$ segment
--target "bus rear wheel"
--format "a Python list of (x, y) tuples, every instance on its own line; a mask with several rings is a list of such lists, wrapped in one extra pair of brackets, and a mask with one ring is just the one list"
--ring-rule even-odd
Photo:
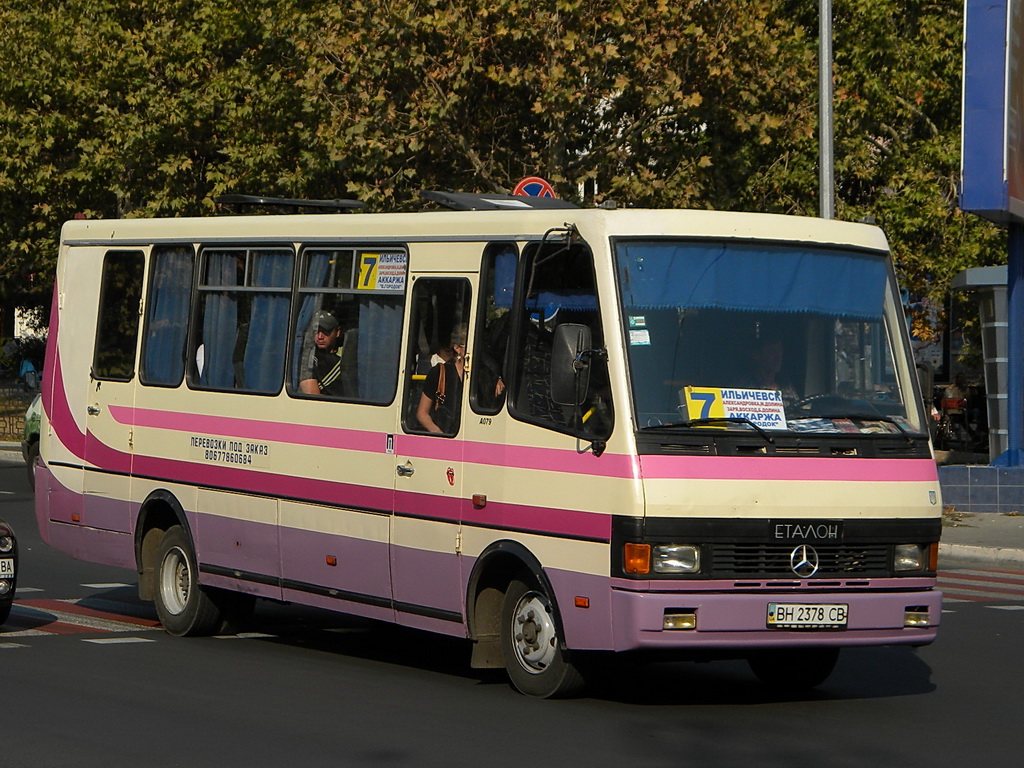
[(794, 648), (792, 649), (769, 649), (757, 652), (748, 657), (748, 662), (755, 675), (765, 684), (779, 691), (797, 693), (809, 690), (821, 684), (829, 677), (837, 662), (839, 654), (839, 648)]
[(572, 662), (559, 634), (552, 601), (543, 588), (517, 578), (509, 586), (503, 601), (501, 639), (505, 668), (514, 687), (522, 693), (542, 698), (566, 697), (578, 693), (584, 685), (583, 676)]
[(223, 618), (221, 610), (208, 593), (199, 583), (197, 563), (189, 538), (181, 526), (173, 526), (164, 534), (157, 551), (155, 603), (158, 616), (165, 630), (172, 635), (181, 636), (213, 634), (221, 625)]

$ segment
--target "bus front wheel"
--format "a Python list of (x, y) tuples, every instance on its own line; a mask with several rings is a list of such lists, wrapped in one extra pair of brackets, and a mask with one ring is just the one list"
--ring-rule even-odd
[(223, 616), (220, 609), (208, 593), (199, 584), (196, 560), (189, 538), (180, 526), (172, 526), (164, 535), (158, 548), (155, 599), (156, 610), (162, 625), (168, 633), (178, 636), (213, 634), (221, 625)]
[(524, 694), (544, 698), (566, 697), (575, 694), (582, 688), (584, 681), (582, 674), (572, 662), (559, 634), (551, 600), (542, 588), (517, 578), (509, 586), (503, 603), (501, 639), (505, 668), (514, 687)]

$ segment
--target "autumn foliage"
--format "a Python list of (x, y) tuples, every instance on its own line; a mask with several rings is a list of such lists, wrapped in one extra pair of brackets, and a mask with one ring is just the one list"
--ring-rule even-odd
[[(418, 190), (507, 191), (524, 175), (543, 175), (565, 196), (589, 205), (611, 198), (621, 205), (712, 208), (816, 215), (819, 208), (817, 158), (817, 3), (792, 0), (543, 0), (352, 0), (342, 3), (283, 0), (11, 0), (0, 7), (0, 283), (5, 302), (46, 301), (61, 221), (76, 216), (197, 215), (215, 213), (214, 196), (230, 192), (298, 197), (357, 197), (378, 211), (416, 207)], [(940, 298), (957, 271), (1004, 259), (1002, 232), (957, 210), (962, 20), (961, 0), (834, 0), (837, 215), (850, 221), (872, 216), (890, 236), (901, 279), (915, 294)]]

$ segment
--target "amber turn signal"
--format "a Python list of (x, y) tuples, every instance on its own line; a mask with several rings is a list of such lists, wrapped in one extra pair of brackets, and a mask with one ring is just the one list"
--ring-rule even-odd
[(626, 543), (624, 547), (624, 572), (632, 574), (648, 574), (650, 571), (651, 557), (651, 547), (649, 544), (635, 543)]

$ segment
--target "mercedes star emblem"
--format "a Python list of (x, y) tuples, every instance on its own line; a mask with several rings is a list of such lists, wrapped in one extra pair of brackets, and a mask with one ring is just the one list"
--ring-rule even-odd
[(800, 545), (793, 550), (790, 556), (790, 565), (793, 572), (801, 578), (808, 578), (814, 575), (819, 569), (819, 560), (818, 555), (813, 547), (806, 545)]

